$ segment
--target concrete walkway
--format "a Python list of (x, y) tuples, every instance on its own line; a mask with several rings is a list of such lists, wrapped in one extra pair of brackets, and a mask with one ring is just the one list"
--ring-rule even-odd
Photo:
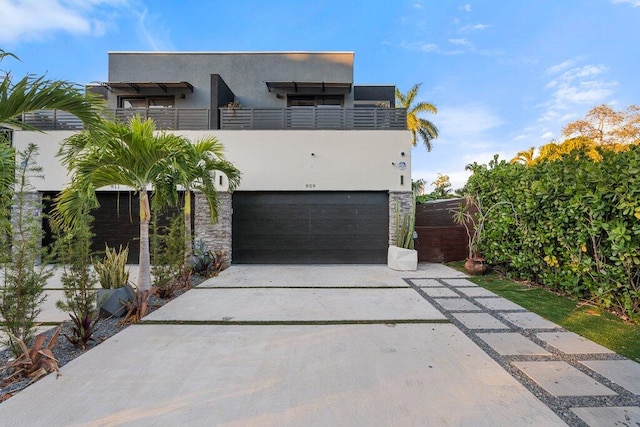
[(638, 425), (640, 421), (640, 365), (573, 334), (465, 280), (464, 275), (444, 266), (427, 264), (415, 272), (395, 272), (383, 266), (234, 266), (149, 315), (144, 322), (130, 327), (62, 368), (61, 377), (49, 376), (0, 405), (0, 425), (84, 425), (363, 426), (391, 426)]

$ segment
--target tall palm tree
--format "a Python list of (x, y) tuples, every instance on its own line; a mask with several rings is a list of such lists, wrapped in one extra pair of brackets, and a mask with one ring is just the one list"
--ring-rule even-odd
[(169, 183), (175, 183), (176, 177), (204, 194), (211, 207), (212, 216), (215, 216), (215, 188), (211, 182), (210, 171), (203, 167), (211, 158), (215, 158), (214, 154), (203, 148), (199, 159), (186, 138), (168, 133), (155, 134), (155, 123), (152, 119), (143, 120), (136, 116), (126, 124), (105, 122), (102, 129), (96, 129), (75, 135), (64, 141), (59, 154), (64, 165), (74, 173), (71, 184), (56, 198), (53, 217), (67, 227), (72, 227), (82, 207), (81, 200), (87, 200), (91, 208), (98, 206), (95, 190), (101, 187), (112, 185), (122, 185), (132, 188), (138, 196), (140, 209), (140, 244), (138, 288), (143, 291), (151, 289), (149, 239), (149, 225), (151, 217), (149, 189), (159, 207), (169, 203), (169, 196), (177, 190), (175, 186), (169, 192)]
[(431, 140), (438, 138), (438, 128), (430, 121), (419, 117), (418, 114), (426, 112), (437, 114), (437, 109), (433, 104), (426, 102), (420, 102), (414, 105), (413, 104), (418, 93), (420, 87), (422, 83), (418, 83), (413, 86), (406, 94), (402, 94), (396, 87), (396, 98), (401, 107), (407, 109), (407, 128), (412, 132), (412, 145), (416, 146), (418, 138), (422, 139), (428, 152), (432, 149)]
[(184, 161), (179, 168), (175, 168), (171, 176), (166, 179), (163, 186), (158, 186), (157, 191), (162, 193), (162, 199), (171, 201), (173, 205), (177, 203), (175, 188), (180, 185), (185, 191), (184, 207), (183, 209), (185, 229), (185, 258), (189, 255), (192, 246), (191, 231), (191, 191), (200, 191), (207, 199), (211, 214), (211, 220), (215, 221), (218, 215), (217, 208), (217, 193), (214, 181), (214, 174), (224, 174), (227, 178), (230, 192), (234, 191), (240, 183), (240, 171), (232, 164), (225, 160), (223, 145), (214, 137), (206, 137), (187, 145), (184, 154)]

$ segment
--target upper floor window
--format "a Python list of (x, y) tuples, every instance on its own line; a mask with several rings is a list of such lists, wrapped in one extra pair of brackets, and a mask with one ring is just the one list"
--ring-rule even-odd
[(175, 105), (174, 97), (167, 97), (165, 96), (161, 97), (151, 96), (146, 97), (120, 97), (120, 108), (173, 108)]
[(373, 100), (355, 100), (354, 103), (354, 107), (359, 108), (390, 108), (390, 101), (386, 100), (381, 100), (377, 101)]
[(343, 106), (344, 96), (325, 96), (293, 95), (289, 95), (287, 100), (290, 107), (297, 106)]

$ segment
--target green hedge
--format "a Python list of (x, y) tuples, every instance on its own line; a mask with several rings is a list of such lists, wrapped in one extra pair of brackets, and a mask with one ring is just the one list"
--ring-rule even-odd
[(499, 201), (509, 201), (491, 210), (486, 224), (481, 250), (488, 262), (518, 278), (530, 280), (606, 307), (618, 308), (637, 320), (640, 310), (640, 146), (636, 145), (620, 153), (601, 149), (602, 161), (595, 162), (582, 152), (574, 151), (555, 161), (542, 161), (530, 166), (507, 163), (496, 158), (487, 165), (471, 164), (473, 172), (465, 188), (465, 192), (474, 196), (485, 211)]

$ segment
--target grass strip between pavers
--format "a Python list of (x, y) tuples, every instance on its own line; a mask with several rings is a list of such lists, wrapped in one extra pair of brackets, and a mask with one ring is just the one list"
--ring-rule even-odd
[[(613, 351), (630, 359), (640, 362), (640, 326), (624, 321), (613, 314), (594, 306), (581, 304), (577, 301), (554, 293), (541, 287), (529, 286), (506, 279), (494, 274), (489, 274), (482, 276), (473, 276), (466, 279), (543, 317), (570, 331), (582, 336)], [(449, 263), (451, 267), (464, 271), (461, 263)]]
[(267, 326), (274, 325), (335, 325), (366, 325), (381, 324), (385, 325), (406, 324), (450, 324), (451, 322), (447, 319), (385, 319), (381, 320), (320, 320), (316, 321), (308, 320), (297, 320), (285, 321), (281, 320), (269, 321), (259, 321), (253, 320), (241, 321), (205, 320), (201, 321), (195, 320), (142, 320), (133, 325), (212, 325), (216, 326), (225, 325), (243, 326), (256, 325), (263, 325)]

